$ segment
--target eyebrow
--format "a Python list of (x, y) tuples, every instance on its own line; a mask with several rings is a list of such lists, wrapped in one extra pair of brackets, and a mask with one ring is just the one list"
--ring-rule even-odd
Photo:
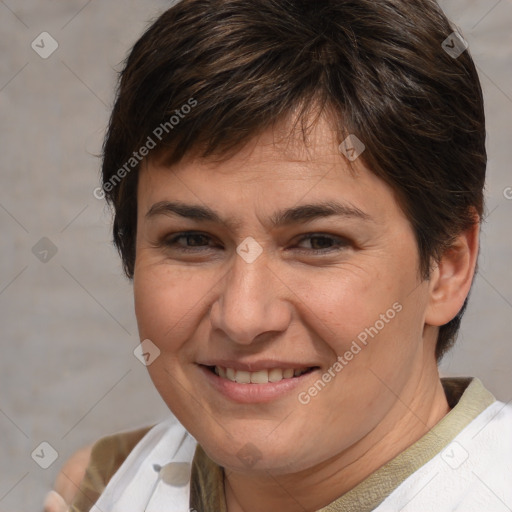
[[(270, 224), (275, 227), (304, 223), (320, 218), (335, 216), (340, 216), (346, 218), (354, 218), (367, 221), (373, 220), (371, 216), (354, 206), (333, 201), (300, 205), (275, 212), (269, 219)], [(181, 202), (162, 201), (153, 204), (146, 214), (146, 218), (149, 219), (160, 215), (177, 216), (196, 221), (207, 221), (220, 224), (233, 229), (240, 223), (235, 221), (224, 219), (216, 212), (210, 208), (202, 205), (188, 204)]]

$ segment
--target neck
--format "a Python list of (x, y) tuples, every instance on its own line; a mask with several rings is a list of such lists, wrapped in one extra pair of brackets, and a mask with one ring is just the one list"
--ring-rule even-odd
[(284, 475), (272, 475), (270, 471), (253, 475), (226, 471), (225, 484), (225, 493), (228, 512), (266, 512), (270, 510), (279, 510), (283, 512), (294, 512), (299, 509), (309, 512), (314, 512), (331, 503), (360, 483), (382, 466), (413, 444), (438, 423), (450, 410), (436, 367), (430, 375), (422, 375), (415, 385), (407, 386), (385, 418), (376, 428), (350, 448), (315, 466), (299, 473)]

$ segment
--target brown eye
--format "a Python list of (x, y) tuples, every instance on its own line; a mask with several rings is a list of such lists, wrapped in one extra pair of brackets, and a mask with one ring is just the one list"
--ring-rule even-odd
[(194, 232), (185, 232), (169, 237), (162, 242), (164, 246), (183, 251), (196, 251), (213, 247), (208, 243), (213, 241), (207, 234)]
[(304, 242), (311, 247), (302, 248), (300, 249), (307, 252), (320, 253), (320, 252), (324, 253), (331, 252), (334, 250), (339, 250), (350, 244), (347, 241), (341, 238), (323, 234), (313, 234), (304, 237), (300, 240), (298, 246), (299, 246)]
[(191, 235), (187, 235), (177, 238), (182, 238), (186, 240), (186, 242), (189, 246), (193, 246), (196, 247), (205, 245), (205, 240), (207, 244), (207, 238), (205, 235), (199, 234), (193, 234)]

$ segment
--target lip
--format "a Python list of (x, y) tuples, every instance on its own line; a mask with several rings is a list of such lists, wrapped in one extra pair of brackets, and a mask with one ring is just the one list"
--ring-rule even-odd
[[(306, 388), (306, 382), (317, 374), (319, 368), (317, 367), (309, 372), (293, 378), (284, 379), (278, 382), (262, 384), (256, 384), (252, 383), (244, 384), (235, 382), (218, 376), (207, 367), (216, 365), (207, 365), (199, 364), (198, 367), (210, 387), (232, 401), (243, 404), (250, 404), (270, 402), (279, 398), (283, 397), (299, 387)], [(265, 368), (258, 366), (259, 369), (278, 368), (297, 368), (301, 366), (290, 366), (290, 364), (281, 367), (274, 361), (271, 366)], [(248, 370), (239, 363), (237, 368), (246, 371), (259, 371), (257, 370)], [(223, 366), (219, 364), (217, 366)]]
[(254, 372), (262, 370), (269, 370), (274, 368), (287, 369), (294, 369), (318, 367), (320, 365), (314, 363), (310, 364), (309, 363), (305, 364), (300, 362), (287, 362), (276, 360), (271, 360), (262, 360), (249, 362), (245, 362), (230, 360), (211, 360), (198, 362), (198, 364), (204, 366), (217, 366), (227, 368), (231, 368), (235, 370)]

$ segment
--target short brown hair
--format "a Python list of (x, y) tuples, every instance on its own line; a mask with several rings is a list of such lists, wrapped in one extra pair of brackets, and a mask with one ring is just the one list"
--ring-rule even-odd
[[(446, 52), (441, 44), (455, 31), (435, 0), (184, 0), (163, 13), (135, 44), (121, 71), (116, 101), (104, 143), (102, 174), (104, 195), (115, 210), (113, 233), (127, 276), (133, 278), (135, 258), (138, 164), (140, 148), (156, 146), (167, 151), (169, 164), (179, 162), (184, 155), (196, 150), (203, 157), (230, 154), (298, 109), (303, 129), (315, 105), (317, 112), (328, 114), (340, 140), (353, 133), (367, 146), (361, 160), (395, 191), (400, 205), (414, 229), (419, 250), (421, 276), (427, 280), (432, 267), (456, 236), (479, 220), (484, 208), (483, 192), (486, 165), (485, 122), (482, 91), (475, 67), (468, 50), (456, 58)], [(440, 328), (436, 352), (437, 360), (453, 345), (467, 301), (453, 320)]]

